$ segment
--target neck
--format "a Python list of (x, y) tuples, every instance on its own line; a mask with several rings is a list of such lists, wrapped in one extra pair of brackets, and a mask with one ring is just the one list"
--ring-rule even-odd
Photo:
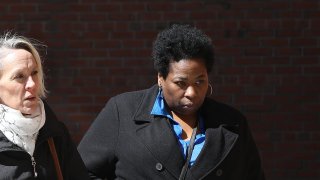
[(193, 129), (198, 125), (198, 119), (196, 114), (194, 115), (181, 115), (176, 113), (172, 111), (172, 113), (174, 120), (178, 122), (182, 128), (182, 139), (187, 140), (189, 140), (191, 138)]

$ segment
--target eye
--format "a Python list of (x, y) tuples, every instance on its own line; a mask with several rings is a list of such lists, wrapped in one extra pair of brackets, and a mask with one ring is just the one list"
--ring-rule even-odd
[(13, 79), (19, 79), (17, 80), (22, 79), (25, 77), (22, 73), (21, 73), (17, 74), (16, 77), (15, 75)]
[(176, 84), (181, 88), (182, 88), (186, 87), (186, 83), (183, 81), (176, 81), (175, 84)]
[(206, 81), (202, 80), (197, 80), (195, 83), (195, 85), (200, 86), (201, 85)]
[(33, 76), (38, 74), (38, 70), (37, 72), (36, 70), (32, 72), (31, 75)]

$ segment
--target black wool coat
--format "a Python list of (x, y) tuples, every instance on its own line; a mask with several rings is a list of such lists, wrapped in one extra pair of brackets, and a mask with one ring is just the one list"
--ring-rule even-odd
[[(158, 86), (154, 86), (149, 89), (134, 92), (130, 92), (119, 95), (110, 99), (104, 108), (97, 117), (89, 129), (80, 143), (78, 149), (90, 174), (92, 179), (102, 179), (106, 177), (107, 179), (148, 180), (177, 180), (185, 161), (177, 140), (169, 122), (163, 117), (151, 115), (150, 113), (155, 101), (158, 91)], [(187, 173), (186, 180), (264, 180), (263, 172), (258, 151), (252, 137), (245, 118), (240, 112), (224, 104), (215, 101), (211, 99), (206, 99), (201, 108), (201, 112), (204, 119), (205, 131), (206, 138), (204, 146), (194, 164)]]
[(44, 101), (46, 116), (46, 121), (44, 125), (40, 130), (37, 139), (33, 156), (36, 162), (35, 169), (37, 173), (37, 178), (35, 178), (34, 172), (34, 168), (32, 164), (31, 157), (27, 152), (7, 139), (0, 130), (0, 180), (22, 180), (31, 179), (56, 180), (57, 178), (53, 159), (47, 141), (48, 137), (53, 137), (64, 180), (84, 180), (89, 179), (86, 169), (74, 143), (72, 141), (67, 129), (63, 123), (58, 121), (56, 117), (48, 105)]

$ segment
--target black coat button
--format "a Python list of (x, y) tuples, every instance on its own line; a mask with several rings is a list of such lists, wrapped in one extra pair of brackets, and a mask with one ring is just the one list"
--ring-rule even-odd
[(223, 170), (222, 169), (218, 169), (216, 172), (216, 176), (222, 176), (223, 172)]
[(155, 166), (158, 171), (164, 170), (163, 169), (163, 165), (161, 163), (157, 163), (156, 166)]

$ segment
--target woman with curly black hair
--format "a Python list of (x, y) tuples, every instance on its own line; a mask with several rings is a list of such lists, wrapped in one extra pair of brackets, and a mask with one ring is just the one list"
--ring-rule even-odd
[(251, 180), (262, 180), (264, 177), (258, 152), (248, 127), (245, 117), (238, 111), (233, 108), (209, 98), (212, 93), (212, 88), (209, 82), (208, 73), (211, 71), (214, 59), (213, 47), (210, 38), (198, 29), (187, 25), (175, 25), (159, 33), (153, 47), (153, 54), (154, 66), (158, 73), (158, 84), (149, 89), (125, 93), (111, 98), (94, 122), (80, 143), (78, 148), (92, 179), (159, 179), (183, 179), (196, 180), (200, 179)]

